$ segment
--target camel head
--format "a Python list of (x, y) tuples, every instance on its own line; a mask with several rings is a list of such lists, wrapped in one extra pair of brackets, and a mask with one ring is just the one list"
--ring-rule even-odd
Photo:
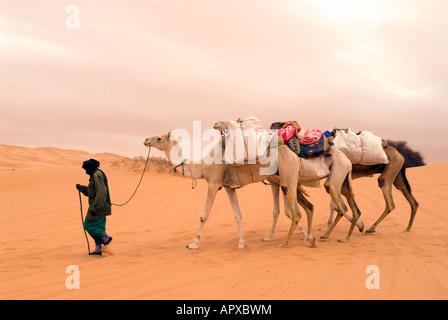
[(146, 138), (144, 142), (144, 145), (148, 147), (154, 147), (158, 149), (163, 151), (168, 149), (170, 145), (170, 139), (171, 131), (167, 133), (162, 135), (157, 135)]
[(214, 124), (213, 128), (219, 131), (224, 132), (227, 130), (225, 129), (235, 129), (240, 128), (240, 119), (235, 119), (237, 120), (225, 120), (219, 121)]
[(227, 122), (229, 121), (219, 121), (214, 124), (213, 128), (219, 131), (223, 131), (222, 132), (226, 130)]

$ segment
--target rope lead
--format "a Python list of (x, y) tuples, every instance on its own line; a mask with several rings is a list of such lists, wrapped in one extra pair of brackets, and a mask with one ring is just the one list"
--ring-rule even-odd
[(148, 147), (148, 153), (144, 169), (143, 170), (140, 180), (138, 183), (136, 188), (134, 192), (130, 198), (124, 203), (123, 204), (119, 204), (111, 203), (112, 205), (117, 206), (123, 206), (125, 205), (133, 198), (137, 191), (142, 181), (144, 173), (145, 173), (149, 159), (151, 147)]

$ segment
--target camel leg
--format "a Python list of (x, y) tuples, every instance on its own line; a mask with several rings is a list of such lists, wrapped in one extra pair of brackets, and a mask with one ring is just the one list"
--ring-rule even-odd
[[(283, 199), (284, 199), (284, 203), (285, 213), (288, 218), (291, 219), (293, 218), (293, 214), (288, 200), (286, 196), (284, 196)], [(305, 238), (304, 240), (306, 240), (308, 239), (308, 235), (304, 229), (303, 229), (299, 223), (297, 223), (297, 227), (302, 234), (303, 234)], [(297, 203), (295, 203), (295, 207), (296, 213), (299, 209)]]
[[(299, 230), (304, 236), (305, 237), (304, 240), (308, 240), (309, 238), (309, 233), (308, 233), (303, 229), (299, 223), (298, 222), (297, 227)], [(297, 202), (295, 203), (296, 209), (295, 207), (296, 212), (299, 212), (300, 209), (297, 203)], [(309, 230), (310, 232), (310, 228), (308, 228)], [(308, 222), (309, 224), (309, 221)]]
[(206, 200), (203, 211), (201, 215), (200, 222), (200, 226), (198, 231), (193, 242), (187, 245), (186, 247), (190, 249), (195, 249), (199, 248), (198, 244), (204, 227), (209, 217), (209, 216), (211, 209), (213, 203), (217, 192), (219, 190), (219, 186), (213, 184), (209, 184), (207, 193)]
[[(376, 230), (376, 228), (379, 224), (395, 207), (394, 202), (392, 196), (392, 185), (390, 182), (392, 179), (395, 172), (391, 170), (386, 172), (387, 166), (386, 167), (382, 174), (378, 179), (379, 186), (381, 187), (386, 204), (386, 207), (383, 213), (380, 217), (372, 226), (366, 233), (374, 233)], [(409, 203), (411, 207), (411, 215), (409, 223), (405, 231), (403, 232), (409, 232), (412, 226), (419, 204), (413, 196), (411, 192), (410, 187), (405, 175), (405, 169), (403, 166), (398, 173), (393, 181), (394, 186), (401, 191), (404, 196)]]
[(273, 198), (274, 207), (273, 208), (273, 223), (269, 237), (266, 237), (261, 240), (266, 241), (272, 241), (274, 236), (275, 230), (279, 215), (280, 211), (279, 198), (279, 192), (280, 186), (272, 181), (270, 181)]
[[(343, 183), (351, 169), (351, 163), (339, 168), (339, 163), (332, 162), (333, 167), (331, 172), (324, 185), (326, 192), (330, 194), (333, 201), (336, 206), (336, 210), (338, 214), (330, 228), (327, 230), (325, 234), (321, 236), (321, 239), (327, 239), (341, 218), (348, 210), (342, 199), (341, 191)], [(351, 174), (350, 176), (350, 182), (351, 180)]]
[(411, 208), (411, 214), (409, 222), (407, 228), (402, 232), (410, 232), (419, 206), (419, 203), (417, 202), (413, 196), (410, 191), (406, 190), (407, 191), (402, 191), (403, 194), (407, 200), (410, 204)]
[(355, 226), (357, 226), (361, 232), (364, 228), (363, 223), (358, 224), (358, 220), (361, 214), (361, 213), (354, 199), (353, 194), (351, 190), (352, 189), (351, 184), (351, 172), (349, 172), (343, 184), (341, 189), (342, 193), (346, 198), (353, 214), (353, 218), (349, 217), (346, 213), (342, 214), (346, 217), (351, 221), (351, 225), (348, 233), (346, 238), (337, 240), (340, 242), (347, 242), (350, 238)]
[[(299, 178), (300, 164), (297, 158), (289, 149), (287, 153), (279, 152), (278, 155), (278, 169), (280, 180), (280, 185), (283, 193), (287, 200), (292, 213), (291, 226), (286, 240), (281, 247), (287, 247), (293, 232), (295, 228), (300, 221), (301, 215), (299, 208), (297, 204), (298, 197), (297, 196), (297, 191), (299, 184)], [(278, 151), (282, 150), (280, 148), (286, 146), (280, 146)], [(288, 155), (292, 155), (293, 156), (288, 158)]]
[(225, 189), (229, 198), (230, 201), (233, 209), (236, 222), (237, 222), (239, 235), (239, 242), (238, 247), (241, 248), (246, 248), (245, 243), (243, 230), (242, 225), (242, 216), (238, 201), (238, 200), (235, 189), (231, 189), (227, 187)]
[[(337, 209), (337, 208), (333, 200), (331, 198), (330, 203), (330, 210), (329, 219), (327, 222), (327, 226), (324, 228), (319, 229), (319, 231), (328, 231), (331, 226), (333, 222), (333, 219), (334, 213)], [(363, 232), (364, 228), (364, 225), (362, 221), (358, 221), (356, 224), (359, 230), (359, 232)], [(344, 217), (348, 219), (351, 223), (353, 219), (351, 216), (350, 217), (347, 213), (343, 213)]]
[[(297, 189), (297, 200), (298, 202), (304, 209), (307, 215), (308, 231), (307, 235), (300, 226), (301, 225), (298, 225), (301, 230), (305, 235), (306, 236), (305, 240), (309, 240), (311, 244), (311, 247), (315, 247), (315, 238), (311, 235), (312, 227), (312, 223), (313, 217), (314, 207), (306, 198), (303, 194), (299, 187)], [(299, 208), (296, 208), (297, 212), (299, 211)]]
[(291, 220), (291, 224), (290, 229), (288, 233), (287, 238), (280, 247), (283, 248), (287, 248), (289, 244), (289, 242), (293, 233), (293, 232), (297, 225), (299, 220), (300, 220), (301, 215), (297, 216), (298, 215), (294, 214)]
[[(279, 193), (280, 185), (273, 180), (269, 180), (271, 185), (271, 189), (273, 197), (274, 208), (273, 209), (273, 223), (269, 237), (266, 237), (261, 240), (266, 241), (272, 241), (275, 233), (275, 230), (279, 215), (280, 211), (279, 198)], [(297, 188), (297, 200), (302, 207), (306, 210), (308, 219), (308, 229), (311, 230), (310, 223), (312, 220), (313, 210), (313, 206), (305, 197), (300, 189), (301, 188)], [(287, 198), (283, 197), (284, 201), (285, 213), (288, 218), (292, 220), (291, 210)], [(305, 237), (305, 240), (310, 240), (309, 236), (301, 226), (297, 224), (299, 231), (303, 233)], [(300, 210), (297, 206), (295, 210)]]
[[(305, 210), (307, 214), (308, 222), (308, 233), (297, 223), (297, 227), (304, 235), (306, 240), (312, 240), (311, 232), (313, 212), (314, 207), (305, 197), (299, 187), (297, 190), (297, 199), (299, 203)], [(262, 239), (264, 241), (272, 241), (274, 234), (280, 211), (279, 200), (279, 190), (280, 186), (272, 181), (270, 181), (271, 185), (271, 189), (273, 196), (274, 207), (273, 214), (273, 223), (271, 231), (270, 236)], [(290, 207), (288, 201), (286, 197), (284, 197), (285, 214), (286, 214), (288, 218), (292, 219), (292, 215)], [(296, 203), (296, 210), (299, 211), (299, 209)]]
[(381, 215), (376, 222), (372, 225), (370, 229), (365, 232), (368, 233), (372, 233), (376, 232), (376, 228), (381, 222), (391, 211), (395, 209), (395, 206), (392, 195), (392, 183), (390, 179), (389, 180), (385, 180), (383, 175), (386, 170), (384, 170), (382, 175), (378, 178), (379, 185), (382, 191), (383, 195), (386, 205), (385, 209)]
[(411, 189), (409, 184), (405, 175), (405, 168), (403, 167), (399, 174), (397, 176), (394, 182), (394, 186), (399, 190), (400, 190), (406, 199), (409, 203), (411, 207), (411, 215), (409, 223), (405, 231), (402, 232), (410, 232), (416, 214), (419, 206), (419, 204), (413, 196), (411, 192)]
[(281, 246), (283, 248), (287, 248), (290, 240), (292, 236), (294, 230), (298, 224), (301, 218), (301, 214), (299, 209), (296, 203), (297, 197), (297, 187), (291, 188), (285, 187), (287, 186), (282, 186), (282, 190), (284, 194), (284, 196), (287, 200), (289, 207), (291, 210), (292, 217), (291, 218), (291, 225), (287, 237), (285, 241)]
[[(335, 212), (337, 208), (333, 200), (331, 198), (330, 203), (330, 211), (329, 218), (327, 222), (327, 226), (324, 228), (319, 229), (319, 231), (325, 231), (329, 230), (333, 222), (333, 218), (334, 212)], [(349, 217), (348, 218), (351, 222), (351, 217)]]
[(391, 211), (395, 209), (395, 206), (392, 195), (392, 185), (400, 171), (401, 171), (404, 164), (404, 159), (402, 155), (397, 152), (395, 148), (384, 148), (385, 151), (389, 159), (394, 159), (394, 161), (390, 161), (385, 167), (378, 179), (378, 184), (382, 191), (385, 201), (386, 205), (385, 209), (382, 214), (379, 218), (371, 227), (366, 233), (374, 233), (376, 230), (376, 228), (381, 222)]
[(325, 234), (320, 237), (322, 239), (328, 239), (333, 230), (339, 221), (345, 213), (347, 210), (347, 208), (344, 203), (341, 197), (339, 195), (339, 199), (335, 200), (336, 197), (337, 199), (337, 193), (336, 195), (334, 190), (330, 190), (334, 188), (327, 188), (327, 187), (326, 183), (325, 186), (327, 191), (332, 197), (336, 206), (337, 215), (336, 216), (332, 224)]
[[(349, 179), (348, 175), (347, 177), (344, 181), (344, 183), (341, 190), (342, 193), (346, 198), (352, 211), (353, 215), (357, 214), (359, 218), (361, 214), (360, 210), (355, 201), (352, 193), (350, 190), (351, 188), (349, 180)], [(361, 220), (355, 223), (359, 230), (359, 232), (363, 232), (364, 230), (364, 224)], [(353, 223), (353, 218), (346, 213), (344, 213), (344, 217), (348, 219), (349, 221)]]

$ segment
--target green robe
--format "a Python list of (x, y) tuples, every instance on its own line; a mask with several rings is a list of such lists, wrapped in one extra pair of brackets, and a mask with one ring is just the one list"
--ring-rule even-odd
[(108, 185), (107, 178), (103, 171), (97, 169), (90, 177), (88, 186), (82, 186), (81, 191), (84, 195), (88, 197), (89, 206), (85, 220), (96, 220), (99, 218), (111, 215), (111, 203)]

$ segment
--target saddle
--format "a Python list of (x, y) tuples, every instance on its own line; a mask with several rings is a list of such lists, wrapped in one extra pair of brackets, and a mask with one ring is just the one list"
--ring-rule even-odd
[(270, 128), (279, 130), (277, 134), (284, 139), (284, 143), (298, 156), (302, 158), (313, 158), (321, 156), (331, 156), (331, 141), (329, 140), (327, 132), (323, 133), (319, 130), (308, 130), (303, 128), (295, 121), (290, 121), (288, 122), (276, 122), (272, 123)]
[(331, 144), (326, 136), (322, 135), (320, 139), (316, 143), (309, 145), (300, 145), (298, 137), (292, 137), (286, 144), (292, 151), (302, 158), (312, 158), (322, 156), (329, 156), (331, 153)]

